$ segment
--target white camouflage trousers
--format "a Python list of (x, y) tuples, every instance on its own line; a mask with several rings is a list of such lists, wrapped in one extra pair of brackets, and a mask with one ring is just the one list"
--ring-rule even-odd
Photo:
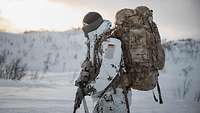
[[(93, 113), (127, 113), (127, 108), (125, 99), (125, 95), (123, 93), (123, 89), (119, 88), (114, 89), (116, 90), (112, 89), (108, 90), (110, 91), (105, 92), (105, 94), (100, 98), (97, 97), (98, 93), (92, 96), (92, 98), (94, 102), (94, 106)], [(131, 97), (132, 95), (131, 90), (129, 90), (127, 96), (128, 98), (129, 108), (131, 104)]]

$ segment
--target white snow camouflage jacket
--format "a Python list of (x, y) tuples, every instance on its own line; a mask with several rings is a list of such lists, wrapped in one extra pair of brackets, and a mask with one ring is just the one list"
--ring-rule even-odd
[[(121, 41), (113, 37), (114, 38), (110, 37), (112, 38), (109, 38), (101, 44), (102, 48), (102, 54), (98, 54), (101, 61), (101, 65), (99, 73), (94, 81), (92, 81), (90, 85), (95, 88), (97, 92), (104, 90), (110, 83), (112, 80), (117, 74), (119, 70), (120, 67), (121, 55), (122, 57)], [(94, 59), (93, 57), (94, 55), (94, 47), (96, 39), (99, 38), (99, 35), (111, 28), (111, 22), (107, 20), (104, 20), (104, 21), (96, 30), (89, 33), (88, 34), (90, 45), (90, 49), (89, 53), (90, 55), (90, 59), (93, 63)]]

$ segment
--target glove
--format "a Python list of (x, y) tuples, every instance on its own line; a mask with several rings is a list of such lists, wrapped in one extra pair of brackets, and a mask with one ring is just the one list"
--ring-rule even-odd
[(85, 87), (87, 84), (89, 80), (89, 71), (88, 71), (84, 69), (82, 69), (80, 73), (80, 74), (79, 78), (75, 81), (75, 86), (77, 86), (81, 88)]
[(90, 85), (85, 86), (87, 87), (80, 88), (79, 86), (78, 90), (83, 94), (80, 95), (85, 96), (90, 95), (95, 92), (96, 92), (96, 89)]

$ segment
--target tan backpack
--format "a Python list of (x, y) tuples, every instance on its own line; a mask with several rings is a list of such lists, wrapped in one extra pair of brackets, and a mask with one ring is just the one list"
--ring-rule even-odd
[(163, 48), (161, 44), (160, 37), (156, 24), (153, 21), (152, 12), (153, 11), (148, 8), (144, 6), (140, 6), (133, 10), (134, 9), (123, 9), (117, 12), (116, 15), (116, 29), (113, 34), (121, 40), (122, 44), (123, 56), (124, 64), (126, 72), (123, 73), (125, 76), (121, 82), (124, 82), (124, 85), (128, 84), (131, 88), (141, 90), (150, 90), (154, 88), (155, 87), (158, 80), (158, 74), (159, 76), (158, 70), (160, 70), (164, 67), (165, 59), (165, 54)]

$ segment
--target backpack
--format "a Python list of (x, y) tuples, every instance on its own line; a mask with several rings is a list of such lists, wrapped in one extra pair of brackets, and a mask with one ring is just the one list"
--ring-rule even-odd
[(152, 10), (144, 6), (140, 6), (133, 10), (134, 9), (123, 9), (117, 12), (116, 15), (116, 25), (118, 30), (116, 30), (114, 34), (120, 39), (122, 43), (123, 57), (126, 72), (124, 73), (125, 77), (122, 82), (124, 81), (128, 82), (129, 86), (134, 89), (146, 91), (155, 88), (156, 85), (158, 80), (158, 74), (159, 76), (158, 70), (161, 70), (164, 66), (165, 61), (165, 57), (164, 50), (161, 44), (160, 37), (156, 24), (153, 22), (152, 17)]
[(121, 40), (122, 46), (123, 55), (121, 68), (125, 68), (120, 70), (124, 70), (126, 71), (121, 71), (119, 72), (123, 75), (122, 76), (119, 81), (118, 80), (115, 84), (117, 85), (124, 86), (134, 89), (139, 90), (146, 91), (154, 89), (157, 84), (158, 86), (158, 77), (159, 75), (158, 70), (159, 70), (163, 69), (165, 61), (165, 55), (164, 50), (161, 44), (160, 36), (156, 24), (153, 22), (152, 17), (152, 10), (144, 6), (140, 6), (135, 9), (122, 9), (116, 13), (116, 19), (115, 28), (109, 31), (102, 34), (100, 40), (97, 40), (96, 44), (97, 50), (101, 43), (110, 37), (115, 37)]

